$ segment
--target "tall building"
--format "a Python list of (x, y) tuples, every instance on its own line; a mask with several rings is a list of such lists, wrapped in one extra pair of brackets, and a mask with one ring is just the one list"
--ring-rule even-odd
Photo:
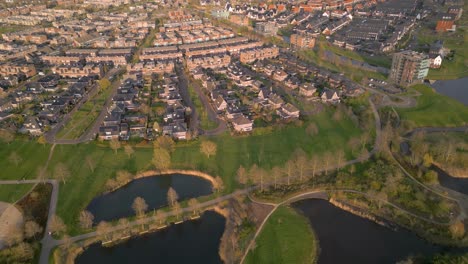
[(425, 77), (427, 76), (430, 64), (430, 60), (428, 56), (424, 54), (411, 51), (402, 51), (394, 54), (392, 64), (390, 75), (390, 80), (398, 85), (403, 86), (407, 86), (413, 84), (422, 82)]

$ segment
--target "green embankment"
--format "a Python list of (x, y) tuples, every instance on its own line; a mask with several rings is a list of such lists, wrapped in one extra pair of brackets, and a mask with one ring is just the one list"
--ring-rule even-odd
[(468, 107), (453, 99), (437, 93), (431, 88), (425, 85), (416, 85), (411, 87), (422, 94), (417, 99), (417, 106), (413, 108), (403, 109), (404, 108), (397, 109), (401, 119), (409, 122), (410, 126), (414, 127), (433, 126), (445, 126), (449, 127), (466, 125), (468, 122)]
[(267, 263), (271, 264), (278, 263), (293, 263), (297, 264), (306, 263), (315, 263), (318, 244), (307, 219), (293, 210), (292, 208), (286, 207), (279, 207), (271, 216), (256, 240), (256, 248), (248, 253), (245, 263), (249, 264), (260, 263)]

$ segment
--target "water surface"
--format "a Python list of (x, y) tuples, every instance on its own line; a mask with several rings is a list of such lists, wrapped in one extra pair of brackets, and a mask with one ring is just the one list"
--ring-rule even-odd
[(212, 186), (210, 182), (202, 178), (188, 175), (178, 174), (171, 174), (165, 175), (142, 178), (135, 180), (113, 192), (101, 195), (93, 199), (86, 209), (94, 215), (94, 222), (97, 223), (101, 221), (109, 221), (121, 218), (135, 215), (132, 206), (134, 199), (139, 196), (143, 198), (148, 205), (148, 211), (162, 207), (167, 206), (167, 193), (170, 187), (174, 188), (179, 197), (179, 201), (201, 196), (212, 194)]
[(223, 233), (225, 224), (225, 219), (220, 215), (212, 211), (206, 211), (199, 220), (185, 222), (177, 225), (173, 225), (160, 231), (133, 238), (123, 243), (110, 247), (103, 247), (98, 243), (92, 245), (76, 258), (75, 264), (88, 264), (92, 263), (107, 264), (132, 263), (144, 264), (147, 263), (158, 263), (162, 264), (167, 263), (175, 264), (196, 263), (222, 263), (218, 253), (219, 249), (220, 239)]
[(430, 168), (438, 173), (438, 178), (440, 185), (458, 192), (468, 195), (468, 178), (463, 178), (453, 177), (443, 170), (439, 168), (436, 166), (430, 166), (432, 167)]
[(374, 222), (350, 213), (339, 208), (324, 200), (312, 199), (295, 202), (293, 206), (301, 212), (308, 218), (315, 233), (319, 241), (320, 251), (318, 262), (320, 264), (350, 263), (369, 264), (380, 263), (378, 264), (394, 263), (404, 259), (411, 255), (431, 255), (440, 252), (444, 250), (442, 246), (434, 245), (420, 238), (413, 233), (402, 229), (395, 231), (377, 224)]
[(459, 101), (464, 104), (468, 106), (468, 77), (452, 80), (445, 80), (437, 81), (431, 86), (439, 93), (448, 96), (454, 99)]

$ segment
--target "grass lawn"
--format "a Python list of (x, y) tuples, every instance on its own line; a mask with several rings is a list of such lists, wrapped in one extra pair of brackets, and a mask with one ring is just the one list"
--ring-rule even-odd
[(317, 242), (307, 219), (299, 214), (291, 208), (287, 207), (279, 207), (268, 220), (256, 241), (257, 246), (254, 251), (250, 251), (246, 259), (245, 263), (267, 263), (271, 264), (276, 263), (293, 263), (297, 264), (304, 263), (312, 263), (316, 262)]
[(19, 184), (17, 185), (0, 185), (0, 201), (4, 202), (13, 203), (19, 200), (20, 199), (32, 189), (33, 184)]
[(319, 39), (317, 44), (318, 44), (319, 49), (323, 50), (327, 50), (339, 55), (358, 61), (365, 62), (371, 65), (378, 66), (386, 68), (390, 68), (392, 59), (388, 56), (379, 55), (375, 56), (369, 56), (353, 51), (338, 47), (330, 43), (324, 39)]
[(202, 103), (200, 99), (194, 89), (190, 84), (188, 87), (188, 89), (190, 97), (193, 102), (199, 117), (200, 121), (200, 125), (201, 129), (206, 130), (214, 129), (218, 126), (217, 123), (209, 119), (208, 115), (207, 110)]
[[(232, 136), (227, 134), (214, 137), (209, 139), (217, 143), (217, 155), (209, 159), (200, 153), (200, 140), (187, 142), (179, 142), (172, 156), (172, 167), (186, 169), (196, 169), (207, 172), (214, 176), (218, 175), (223, 178), (226, 192), (231, 192), (236, 188), (235, 175), (240, 164), (248, 168), (255, 163), (264, 168), (268, 169), (275, 165), (282, 166), (296, 149), (300, 147), (310, 155), (332, 151), (342, 148), (351, 137), (359, 136), (361, 132), (352, 121), (345, 119), (339, 122), (332, 120), (333, 110), (329, 109), (309, 118), (319, 127), (319, 133), (314, 136), (308, 136), (305, 131), (308, 121), (302, 127), (291, 125), (271, 131), (264, 131), (251, 136)], [(74, 234), (79, 233), (77, 218), (79, 212), (85, 208), (92, 198), (101, 193), (107, 180), (115, 175), (117, 170), (127, 170), (132, 173), (145, 170), (152, 169), (151, 161), (153, 153), (151, 142), (146, 145), (141, 144), (136, 147), (134, 155), (129, 159), (121, 148), (115, 155), (106, 143), (93, 142), (84, 144), (72, 145), (57, 145), (49, 165), (47, 178), (51, 178), (54, 167), (60, 162), (65, 164), (69, 169), (72, 175), (65, 183), (60, 185), (57, 213), (69, 227), (69, 233)], [(35, 178), (38, 167), (45, 164), (51, 145), (42, 146), (34, 142), (21, 139), (14, 142), (0, 147), (0, 155), (7, 158), (12, 151), (16, 151), (24, 160), (23, 166), (16, 167), (5, 159), (0, 160), (0, 166), (3, 170), (1, 179), (8, 179)], [(89, 169), (85, 161), (89, 155), (96, 164), (94, 172)]]
[(460, 126), (468, 124), (468, 108), (461, 103), (451, 98), (437, 93), (431, 88), (425, 85), (416, 85), (411, 87), (421, 93), (417, 100), (417, 106), (413, 108), (403, 109), (397, 109), (401, 119), (409, 121), (412, 127), (435, 126)]
[(87, 128), (91, 126), (96, 118), (98, 117), (103, 106), (106, 100), (110, 95), (112, 91), (112, 88), (108, 88), (83, 104), (81, 108), (72, 115), (70, 119), (65, 125), (57, 134), (57, 138), (64, 139), (74, 139), (78, 138), (85, 132)]
[(382, 80), (386, 80), (388, 78), (381, 73), (363, 70), (364, 69), (358, 69), (355, 67), (341, 64), (337, 64), (322, 58), (321, 57), (321, 52), (317, 52), (313, 50), (299, 50), (298, 54), (300, 58), (307, 62), (310, 62), (322, 67), (326, 68), (331, 71), (336, 72), (342, 73), (346, 76), (354, 81), (359, 82), (365, 77), (370, 79), (370, 78)]
[[(0, 175), (0, 180), (9, 180), (13, 179), (16, 180), (24, 178), (29, 179), (35, 179), (37, 175), (37, 170), (39, 166), (43, 166), (46, 162), (51, 146), (47, 145), (42, 146), (34, 141), (30, 141), (22, 139), (18, 139), (9, 144), (0, 143), (0, 160), (0, 166), (1, 170)], [(8, 158), (12, 152), (16, 152), (21, 157), (22, 161), (18, 166), (8, 161)]]

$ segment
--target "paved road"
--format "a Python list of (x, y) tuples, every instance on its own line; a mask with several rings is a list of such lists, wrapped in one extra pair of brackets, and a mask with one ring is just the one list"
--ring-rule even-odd
[(203, 107), (207, 110), (207, 115), (210, 120), (217, 123), (218, 127), (214, 129), (208, 130), (202, 130), (202, 134), (208, 136), (213, 136), (218, 135), (224, 133), (227, 129), (227, 122), (224, 120), (218, 117), (218, 115), (215, 110), (213, 106), (209, 101), (207, 97), (203, 92), (201, 88), (198, 84), (194, 84), (193, 86), (194, 90), (202, 103)]
[[(102, 109), (100, 114), (91, 127), (77, 139), (57, 139), (56, 135), (70, 120), (73, 114), (79, 110), (83, 105), (87, 101), (95, 97), (99, 90), (97, 83), (92, 86), (91, 90), (72, 110), (63, 117), (61, 121), (57, 124), (49, 131), (45, 134), (45, 138), (48, 143), (55, 144), (76, 144), (85, 142), (94, 139), (93, 134), (97, 133), (100, 125), (104, 119), (107, 113), (107, 109), (112, 101), (112, 97), (116, 94), (119, 82), (116, 80), (113, 84), (112, 88), (113, 90)], [(105, 79), (116, 75), (123, 70), (119, 68), (113, 68), (105, 75)]]
[(468, 124), (467, 126), (453, 127), (422, 127), (414, 129), (405, 133), (404, 136), (405, 137), (411, 137), (412, 135), (413, 134), (418, 132), (433, 133), (452, 132), (463, 132), (468, 133)]

